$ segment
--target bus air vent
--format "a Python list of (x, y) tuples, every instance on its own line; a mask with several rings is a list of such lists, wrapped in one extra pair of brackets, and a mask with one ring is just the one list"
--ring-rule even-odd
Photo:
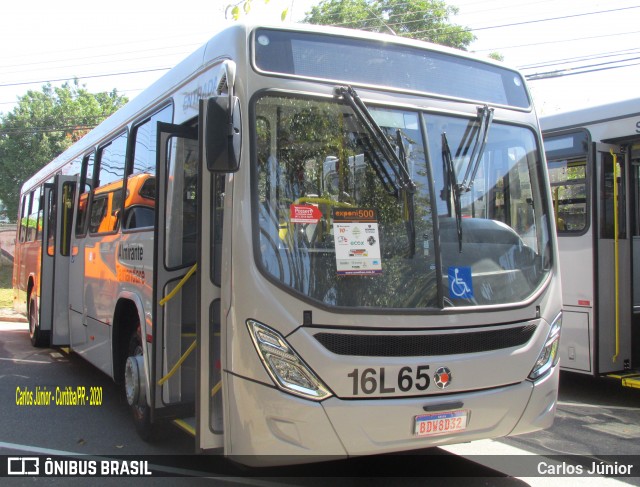
[(522, 326), (482, 331), (434, 334), (389, 335), (350, 334), (322, 332), (313, 335), (325, 348), (334, 353), (340, 355), (381, 357), (437, 356), (483, 352), (521, 346), (529, 341), (536, 329), (536, 324), (529, 324)]

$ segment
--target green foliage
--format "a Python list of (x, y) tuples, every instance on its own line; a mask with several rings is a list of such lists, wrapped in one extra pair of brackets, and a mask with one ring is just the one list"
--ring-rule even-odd
[(126, 103), (127, 98), (118, 94), (116, 89), (109, 93), (91, 94), (76, 79), (71, 83), (67, 82), (60, 87), (53, 87), (49, 84), (44, 85), (41, 91), (29, 91), (19, 99), (18, 104), (13, 111), (0, 117), (0, 197), (7, 207), (7, 214), (11, 220), (16, 219), (20, 188), (24, 182), (37, 171), (60, 154), (94, 127)]
[(12, 308), (13, 306), (12, 269), (12, 266), (4, 262), (0, 264), (0, 308)]
[(0, 308), (13, 308), (13, 290), (9, 288), (0, 288)]
[(401, 36), (423, 40), (461, 49), (466, 49), (475, 38), (467, 29), (450, 23), (449, 17), (457, 12), (457, 8), (447, 5), (443, 0), (415, 0), (411, 2), (404, 0), (322, 0), (318, 5), (314, 6), (309, 14), (305, 17), (305, 22), (320, 25), (330, 25), (381, 32), (392, 33)]

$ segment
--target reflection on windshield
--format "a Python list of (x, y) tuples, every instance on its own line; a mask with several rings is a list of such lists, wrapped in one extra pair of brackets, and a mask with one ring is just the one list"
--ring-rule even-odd
[[(258, 217), (256, 259), (268, 278), (326, 306), (397, 308), (401, 309), (500, 304), (525, 300), (541, 283), (548, 269), (548, 222), (541, 195), (535, 139), (529, 130), (493, 122), (485, 144), (474, 162), (464, 153), (447, 161), (443, 140), (455, 148), (464, 146), (465, 129), (476, 120), (414, 112), (367, 107), (395, 155), (385, 154), (370, 131), (344, 102), (265, 96), (256, 102), (255, 138), (254, 209)], [(473, 162), (472, 179), (460, 197), (457, 212), (450, 174), (463, 172)], [(416, 189), (412, 192), (392, 190), (403, 187), (404, 170)], [(428, 129), (425, 138), (421, 131), (423, 124)], [(426, 151), (422, 140), (427, 140), (430, 148)], [(433, 160), (428, 164), (427, 151)]]

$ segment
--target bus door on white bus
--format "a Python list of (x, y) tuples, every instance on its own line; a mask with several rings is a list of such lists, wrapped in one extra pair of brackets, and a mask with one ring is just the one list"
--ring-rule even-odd
[(630, 201), (629, 206), (630, 210), (629, 215), (631, 231), (632, 259), (633, 266), (632, 271), (633, 306), (632, 335), (632, 368), (638, 369), (640, 364), (640, 139), (636, 139), (629, 144), (628, 149), (630, 184)]
[[(630, 171), (630, 191), (632, 195), (630, 207), (631, 208), (630, 215), (632, 234), (633, 290), (633, 310), (634, 316), (640, 315), (640, 141), (635, 141), (629, 145)], [(633, 348), (640, 353), (640, 347)]]
[(627, 207), (628, 199), (627, 182), (628, 166), (624, 152), (616, 145), (596, 143), (593, 150), (595, 158), (596, 196), (594, 200), (596, 205), (596, 233), (594, 240), (596, 255), (596, 276), (595, 283), (597, 295), (595, 320), (597, 324), (596, 338), (598, 346), (596, 350), (597, 372), (602, 373), (622, 370), (629, 367), (631, 351), (631, 327), (632, 297), (631, 248), (627, 223)]
[[(169, 416), (193, 416), (193, 409), (196, 397), (196, 354), (197, 280), (194, 275), (197, 270), (197, 253), (199, 231), (198, 214), (198, 151), (197, 128), (158, 122), (157, 169), (157, 189), (156, 234), (154, 258), (154, 328), (152, 332), (153, 362), (150, 367), (150, 402), (152, 406), (152, 421)], [(187, 430), (194, 429), (190, 424), (182, 423)]]
[(81, 353), (88, 347), (88, 333), (87, 333), (84, 285), (85, 279), (85, 238), (87, 231), (89, 198), (93, 183), (93, 178), (95, 155), (93, 151), (82, 158), (80, 179), (77, 188), (75, 200), (76, 208), (71, 239), (71, 252), (69, 264), (69, 313), (70, 343), (72, 350)]
[(50, 330), (51, 345), (69, 345), (69, 318), (68, 314), (69, 298), (69, 262), (74, 198), (76, 186), (76, 177), (56, 175), (52, 183), (45, 184), (43, 195), (44, 211), (42, 257), (40, 286), (40, 325), (43, 330)]

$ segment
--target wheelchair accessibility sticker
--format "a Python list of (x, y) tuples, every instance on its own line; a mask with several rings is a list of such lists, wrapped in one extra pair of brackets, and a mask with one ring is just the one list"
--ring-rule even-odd
[(473, 289), (471, 267), (448, 267), (449, 293), (449, 297), (452, 299), (472, 299), (474, 296)]

